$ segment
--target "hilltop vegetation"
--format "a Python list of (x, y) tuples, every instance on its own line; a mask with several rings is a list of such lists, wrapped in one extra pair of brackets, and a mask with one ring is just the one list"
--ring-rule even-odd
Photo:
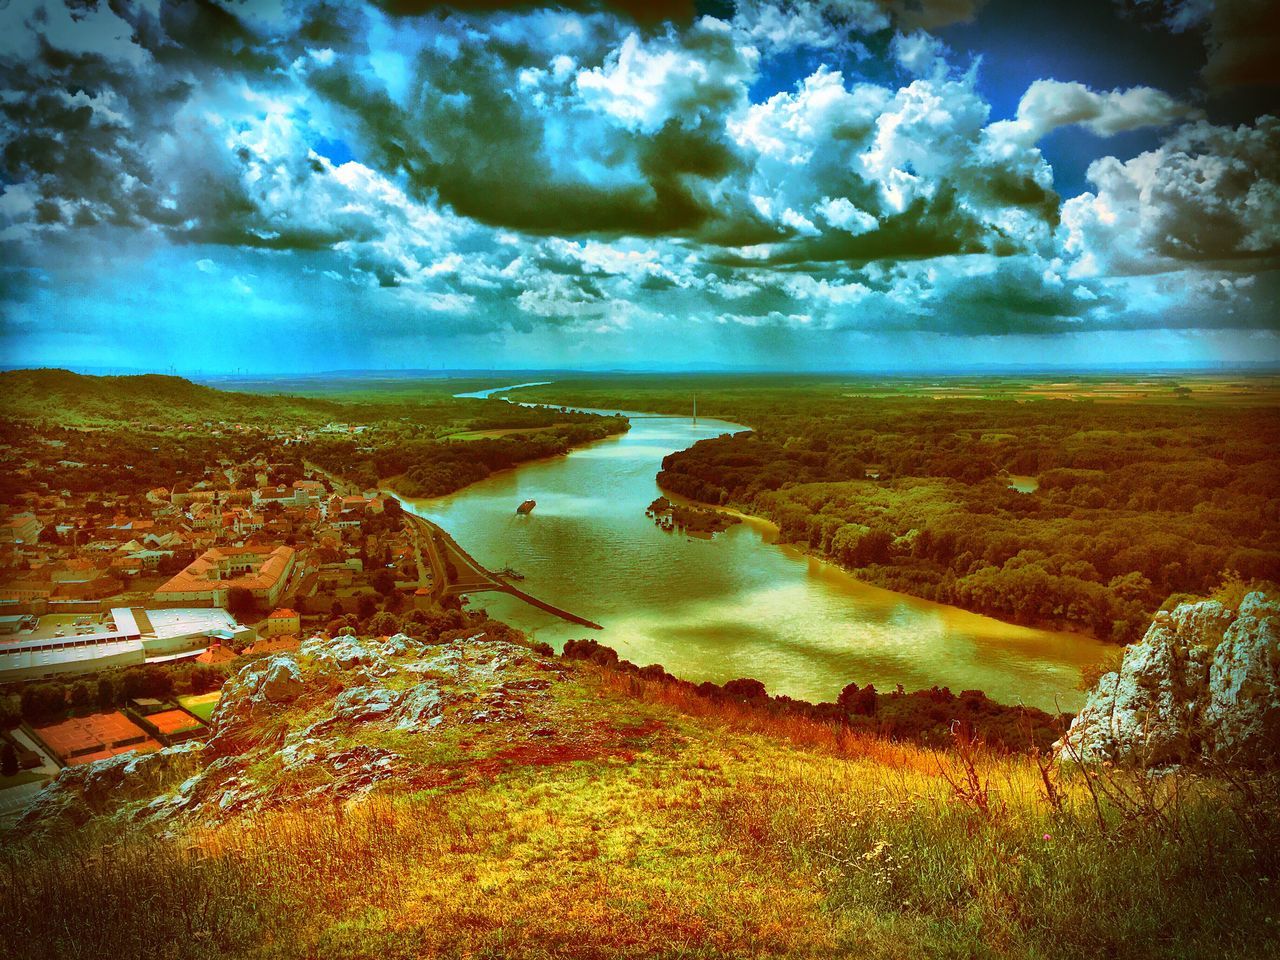
[(1280, 871), (1280, 833), (1274, 776), (1236, 771), (1220, 776), (1086, 771), (1022, 754), (995, 753), (961, 738), (946, 752), (897, 743), (768, 707), (729, 688), (709, 697), (684, 685), (525, 649), (504, 636), (459, 638), (424, 648), (404, 639), (312, 641), (299, 656), (250, 664), (224, 692), (204, 761), (190, 744), (144, 761), (132, 778), (111, 779), (124, 758), (66, 780), (86, 785), (44, 802), (43, 832), (4, 843), (0, 867), (14, 882), (0, 886), (0, 955), (26, 958), (387, 957), (733, 957), (1254, 958), (1280, 950), (1274, 886)]
[[(452, 393), (477, 387), (476, 381), (429, 381), (383, 393), (372, 387), (333, 390), (340, 399), (223, 391), (169, 376), (91, 377), (60, 370), (0, 371), (0, 442), (8, 447), (7, 459), (26, 466), (0, 474), (0, 499), (46, 489), (128, 496), (152, 489), (205, 483), (217, 490), (231, 485), (218, 462), (243, 463), (265, 454), (275, 467), (269, 481), (288, 483), (303, 476), (305, 462), (317, 463), (359, 487), (373, 487), (392, 477), (399, 491), (412, 497), (445, 494), (516, 463), (566, 452), (570, 447), (628, 429), (626, 420), (518, 406), (500, 401), (453, 397)], [(469, 442), (453, 442), (477, 431), (521, 431)]]
[(188, 422), (223, 421), (283, 424), (298, 422), (324, 422), (338, 417), (343, 407), (330, 401), (221, 391), (179, 377), (153, 374), (99, 377), (82, 375), (58, 369), (0, 371), (0, 389), (4, 398), (0, 411), (5, 417), (23, 420), (51, 421), (63, 425), (99, 426), (123, 422), (137, 422), (163, 425)]
[[(1145, 396), (1131, 387), (1123, 401), (1032, 399), (1051, 392), (1045, 384), (999, 381), (957, 384), (867, 384), (829, 379), (715, 377), (686, 380), (683, 388), (642, 378), (584, 380), (521, 391), (520, 395), (568, 403), (685, 413), (696, 389), (700, 411), (749, 425), (752, 432), (706, 440), (665, 458), (658, 483), (669, 492), (766, 516), (778, 524), (782, 538), (836, 561), (872, 583), (1024, 623), (1074, 628), (1121, 643), (1135, 639), (1154, 610), (1170, 593), (1205, 593), (1227, 577), (1266, 581), (1280, 578), (1280, 410), (1261, 383), (1196, 385), (1154, 382)], [(1009, 489), (1014, 476), (1030, 476), (1039, 484), (1033, 494)], [(1079, 394), (1120, 392), (1084, 383)]]

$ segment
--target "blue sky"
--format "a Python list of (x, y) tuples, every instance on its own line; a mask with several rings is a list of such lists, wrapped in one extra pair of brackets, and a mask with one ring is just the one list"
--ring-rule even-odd
[(78, 5), (16, 0), (0, 11), (0, 342), (6, 364), (259, 373), (381, 368), (724, 368), (902, 370), (995, 365), (1201, 364), (1280, 360), (1276, 307), (1280, 284), (1280, 122), (1276, 117), (1278, 15), (1258, 0), (1085, 0), (1071, 5), (969, 0), (765, 0), (554, 7), (419, 3), (337, 4), (306, 0)]

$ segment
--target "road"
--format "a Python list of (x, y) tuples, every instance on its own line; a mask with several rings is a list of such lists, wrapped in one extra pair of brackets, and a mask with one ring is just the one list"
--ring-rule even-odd
[(430, 558), (434, 576), (437, 596), (466, 594), (484, 591), (496, 591), (510, 594), (561, 619), (597, 630), (604, 630), (602, 625), (539, 599), (514, 586), (503, 577), (488, 570), (461, 548), (447, 531), (427, 519), (406, 512), (406, 518), (416, 531), (418, 541)]

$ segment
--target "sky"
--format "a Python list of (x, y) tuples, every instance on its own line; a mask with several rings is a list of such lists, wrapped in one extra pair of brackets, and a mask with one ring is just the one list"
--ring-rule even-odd
[(709, 0), (619, 0), (609, 3), (252, 0), (12, 1), (0, 6), (0, 360), (4, 365), (216, 373), (300, 373), (360, 369), (718, 369), (926, 371), (984, 366), (1081, 367), (1280, 363), (1280, 5), (1269, 0)]

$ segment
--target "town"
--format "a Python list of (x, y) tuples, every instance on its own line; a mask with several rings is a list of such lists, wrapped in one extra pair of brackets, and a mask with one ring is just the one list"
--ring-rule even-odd
[[(25, 427), (7, 437), (0, 454), (11, 465), (8, 515), (0, 523), (0, 741), (0, 820), (15, 814), (60, 769), (124, 752), (153, 750), (201, 735), (216, 702), (218, 687), (239, 660), (296, 649), (305, 631), (338, 631), (350, 625), (394, 635), (407, 620), (421, 625), (440, 617), (440, 604), (456, 609), (459, 601), (443, 595), (443, 560), (419, 543), (423, 528), (409, 523), (397, 500), (375, 488), (359, 489), (305, 461), (298, 450), (315, 437), (357, 437), (369, 427), (334, 423), (288, 430), (215, 422), (188, 426), (214, 441), (203, 450), (252, 449), (248, 457), (219, 456), (193, 468), (172, 468), (182, 478), (165, 487), (130, 484), (133, 464), (92, 463), (92, 452), (106, 433)], [(109, 483), (90, 479), (101, 469), (117, 474)]]

